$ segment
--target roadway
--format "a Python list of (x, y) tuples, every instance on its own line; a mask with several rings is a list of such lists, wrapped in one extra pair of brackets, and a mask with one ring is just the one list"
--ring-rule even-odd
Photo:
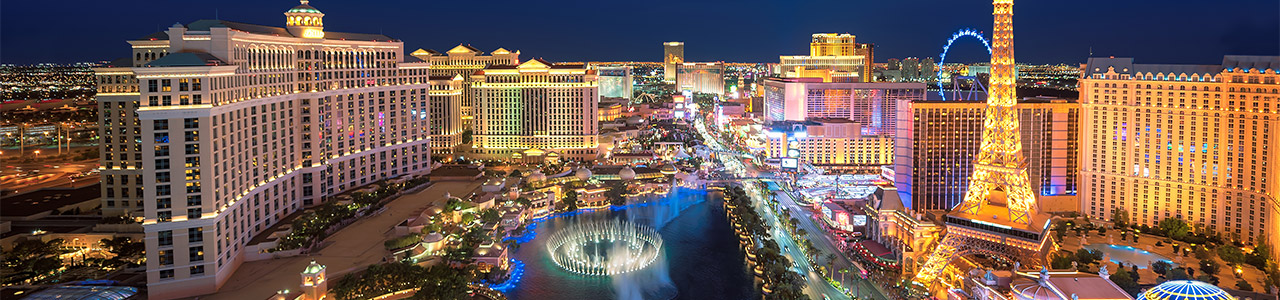
[[(808, 259), (802, 247), (790, 234), (786, 234), (778, 213), (770, 209), (763, 191), (755, 183), (762, 182), (757, 179), (748, 179), (739, 182), (751, 199), (755, 208), (774, 231), (773, 238), (783, 249), (783, 254), (794, 263), (792, 270), (802, 275), (806, 282), (804, 291), (811, 299), (851, 299), (847, 294), (826, 281)], [(846, 270), (855, 276), (857, 272), (850, 260), (843, 254), (832, 240), (815, 224), (815, 220), (786, 193), (781, 193), (787, 201), (782, 201), (783, 205), (793, 212), (793, 216), (801, 220), (801, 228), (825, 238), (812, 239), (814, 246), (821, 253), (835, 253), (837, 258), (834, 267), (838, 270)], [(708, 131), (700, 120), (695, 120), (695, 128), (701, 133), (709, 147), (719, 153), (719, 158), (729, 175), (742, 178), (765, 177), (772, 177), (771, 172), (761, 172), (754, 167), (741, 163), (742, 153), (729, 151)], [(845, 282), (856, 281), (851, 291), (866, 298), (879, 299), (888, 299), (872, 286), (870, 281), (851, 278), (843, 278)], [(836, 279), (842, 279), (838, 273)]]

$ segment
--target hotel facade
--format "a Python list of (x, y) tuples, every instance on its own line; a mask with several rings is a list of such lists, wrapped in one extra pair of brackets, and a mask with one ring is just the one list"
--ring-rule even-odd
[(588, 70), (583, 64), (555, 64), (534, 58), (517, 66), (491, 66), (472, 75), (471, 92), (475, 100), (474, 155), (480, 158), (535, 161), (567, 159), (580, 160), (594, 160), (597, 154), (599, 129), (597, 121), (600, 98), (596, 70)]
[[(894, 165), (895, 181), (900, 197), (910, 209), (920, 212), (930, 210), (949, 210), (962, 201), (967, 190), (969, 177), (978, 151), (984, 123), (986, 103), (982, 101), (916, 101), (899, 106)], [(1078, 210), (1079, 131), (1081, 104), (1070, 100), (1041, 98), (1026, 98), (1018, 103), (1023, 156), (1026, 160), (1029, 180), (1037, 193), (1037, 199), (1042, 211), (1065, 212)]]
[(503, 48), (496, 49), (487, 55), (482, 51), (469, 45), (460, 44), (443, 53), (427, 49), (420, 49), (413, 51), (410, 55), (430, 63), (431, 76), (444, 77), (462, 76), (464, 83), (460, 111), (464, 126), (469, 126), (474, 118), (473, 108), (475, 100), (472, 96), (470, 90), (471, 76), (478, 71), (490, 66), (514, 66), (520, 63), (519, 56), (521, 51), (510, 51)]
[(780, 56), (780, 62), (774, 72), (789, 77), (806, 77), (814, 71), (823, 71), (830, 82), (872, 82), (872, 73), (874, 58), (874, 44), (856, 44), (856, 36), (848, 34), (824, 33), (817, 33), (812, 35), (809, 55)]
[(724, 92), (724, 64), (721, 62), (711, 62), (709, 63), (682, 63), (677, 65), (677, 71), (676, 86), (678, 91), (689, 91), (695, 93), (703, 93), (723, 96)]
[(1133, 58), (1090, 58), (1084, 66), (1079, 87), (1085, 121), (1081, 147), (1087, 152), (1082, 157), (1081, 211), (1091, 217), (1112, 220), (1117, 210), (1127, 213), (1132, 223), (1155, 226), (1165, 218), (1178, 218), (1192, 224), (1195, 229), (1249, 245), (1265, 242), (1280, 246), (1280, 205), (1277, 201), (1280, 157), (1276, 152), (1280, 147), (1280, 83), (1280, 56), (1226, 56), (1220, 65), (1183, 65), (1135, 64)]
[(170, 299), (215, 293), (244, 260), (247, 241), (295, 211), (324, 202), (324, 198), (389, 177), (429, 173), (428, 63), (404, 55), (402, 42), (383, 35), (331, 32), (323, 30), (323, 13), (304, 2), (286, 12), (285, 28), (216, 20), (202, 20), (175, 26), (130, 42), (133, 50), (131, 66), (96, 69), (101, 93), (104, 146), (102, 161), (104, 183), (104, 200), (141, 206), (145, 237), (148, 290), (150, 299)]

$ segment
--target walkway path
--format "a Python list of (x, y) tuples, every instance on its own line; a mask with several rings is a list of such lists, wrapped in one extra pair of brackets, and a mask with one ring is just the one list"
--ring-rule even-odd
[(328, 244), (318, 251), (305, 256), (249, 262), (242, 264), (216, 294), (198, 297), (202, 299), (222, 299), (247, 300), (268, 299), (277, 291), (283, 289), (297, 290), (301, 279), (299, 275), (312, 258), (327, 267), (327, 274), (332, 280), (336, 280), (346, 273), (361, 270), (371, 264), (381, 263), (383, 258), (390, 253), (382, 246), (390, 229), (427, 205), (443, 205), (445, 192), (455, 195), (466, 195), (478, 189), (482, 182), (438, 182), (417, 193), (403, 196), (390, 202), (382, 213), (364, 218), (339, 231), (325, 240)]

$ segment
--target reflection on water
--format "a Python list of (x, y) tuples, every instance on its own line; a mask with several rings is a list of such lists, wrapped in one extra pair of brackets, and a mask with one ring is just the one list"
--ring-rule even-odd
[[(525, 262), (522, 280), (506, 294), (511, 299), (743, 299), (758, 298), (736, 239), (726, 219), (719, 199), (712, 199), (706, 192), (678, 188), (659, 200), (620, 209), (606, 209), (543, 220), (532, 227), (534, 232), (521, 238), (523, 243), (512, 253), (512, 257)], [(664, 241), (665, 252), (651, 266), (639, 271), (612, 277), (578, 275), (564, 270), (555, 265), (546, 253), (546, 239), (560, 229), (579, 222), (591, 222), (611, 219), (622, 219), (656, 228)]]

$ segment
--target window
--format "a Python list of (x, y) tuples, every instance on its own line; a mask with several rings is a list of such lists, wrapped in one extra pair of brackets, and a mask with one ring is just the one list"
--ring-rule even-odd
[(168, 130), (169, 128), (168, 120), (162, 120), (164, 119), (160, 120), (157, 120), (153, 121), (153, 126), (154, 130), (158, 131), (163, 130)]
[(196, 276), (203, 275), (205, 271), (204, 269), (204, 265), (199, 265), (195, 266), (191, 266), (190, 269), (190, 275), (192, 276)]
[(190, 155), (200, 154), (199, 153), (199, 145), (197, 144), (189, 144), (185, 145), (185, 154)]
[(159, 263), (162, 265), (172, 265), (174, 262), (174, 256), (172, 250), (161, 250), (157, 253), (159, 253)]
[(188, 228), (188, 237), (190, 243), (197, 243), (203, 241), (203, 227), (197, 227), (195, 228)]
[(199, 157), (189, 157), (185, 158), (185, 168), (195, 168), (199, 167)]
[(169, 169), (170, 167), (169, 159), (156, 159), (155, 161), (155, 165), (157, 170), (162, 170)]
[(157, 157), (169, 156), (169, 146), (155, 146), (154, 152)]
[(171, 80), (167, 79), (163, 79), (161, 83), (161, 91), (164, 92), (171, 92), (172, 90), (171, 84)]
[(201, 217), (202, 213), (202, 209), (200, 208), (189, 208), (188, 211), (188, 219), (198, 219)]
[(194, 129), (199, 127), (199, 120), (196, 118), (185, 118), (184, 121), (184, 128), (187, 129)]
[(163, 279), (172, 279), (174, 276), (174, 270), (170, 269), (166, 270), (161, 270), (160, 273), (160, 278)]
[(195, 262), (204, 261), (204, 257), (203, 246), (189, 247), (189, 256), (191, 262)]
[(187, 205), (190, 206), (201, 206), (202, 204), (202, 200), (200, 195), (189, 195), (191, 196), (187, 196)]
[(157, 143), (168, 143), (169, 141), (169, 137), (168, 133), (161, 132), (157, 132), (155, 133), (154, 134), (154, 142)]
[(148, 81), (148, 92), (158, 92), (158, 80), (153, 79)]
[[(192, 90), (195, 91), (200, 91), (202, 90), (201, 79), (199, 78), (193, 78), (192, 81)], [(199, 95), (195, 96), (198, 100)]]
[(198, 131), (188, 131), (184, 132), (184, 141), (188, 142), (192, 142), (199, 141), (199, 135)]
[(170, 211), (161, 211), (157, 213), (157, 218), (159, 222), (170, 222), (172, 219), (172, 212)]
[(172, 239), (172, 230), (166, 230), (164, 231), (160, 231), (157, 233), (158, 241), (160, 246), (167, 246), (172, 245), (173, 240)]
[(156, 188), (156, 196), (169, 196), (171, 193), (171, 189), (170, 185), (157, 185)]
[(165, 183), (170, 182), (171, 178), (171, 174), (168, 172), (159, 172), (157, 173), (156, 174), (156, 182), (159, 183)]
[(171, 199), (169, 198), (159, 198), (156, 200), (157, 208), (158, 209), (167, 209), (171, 208)]
[(183, 79), (179, 79), (179, 91), (188, 91), (189, 89), (189, 80), (184, 78)]

